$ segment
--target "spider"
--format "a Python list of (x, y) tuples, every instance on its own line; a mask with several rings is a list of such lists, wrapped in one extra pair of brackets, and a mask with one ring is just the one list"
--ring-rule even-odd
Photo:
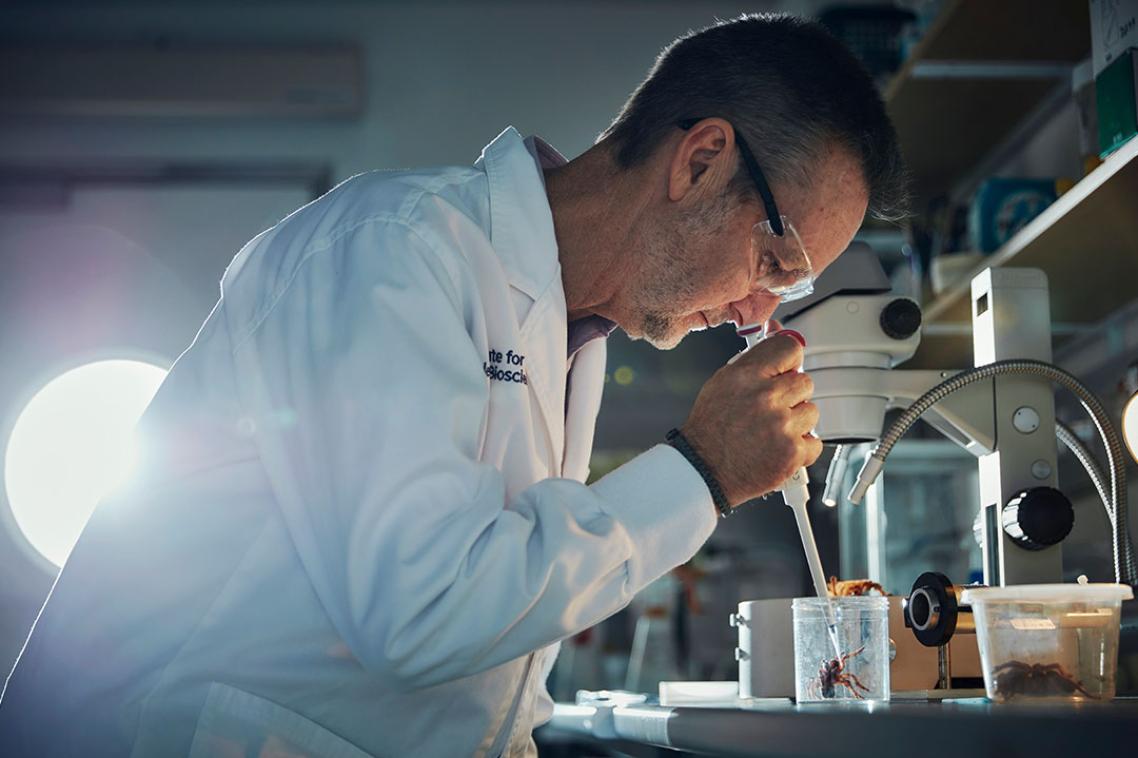
[(845, 687), (858, 699), (865, 699), (858, 689), (867, 692), (871, 691), (854, 674), (845, 672), (846, 663), (863, 652), (865, 645), (853, 652), (843, 655), (840, 659), (836, 658), (824, 659), (818, 673), (818, 680), (813, 683), (823, 698), (836, 698), (835, 686), (840, 685)]
[(1092, 699), (1099, 699), (1084, 688), (1080, 682), (1066, 672), (1059, 663), (1045, 664), (1028, 664), (1017, 660), (1013, 660), (993, 668), (995, 679), (995, 691), (1008, 699), (1021, 695), (1033, 696), (1070, 694), (1077, 691)]
[(828, 591), (831, 596), (853, 596), (868, 595), (871, 591), (875, 591), (882, 595), (886, 595), (886, 593), (880, 584), (871, 581), (867, 579), (839, 581), (836, 576), (831, 576), (828, 585)]

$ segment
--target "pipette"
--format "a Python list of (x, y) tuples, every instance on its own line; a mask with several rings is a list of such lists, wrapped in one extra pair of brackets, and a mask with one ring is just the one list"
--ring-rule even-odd
[[(779, 488), (785, 503), (793, 512), (814, 588), (819, 598), (823, 600), (823, 610), (832, 644), (837, 658), (842, 657), (836, 626), (836, 618), (813, 532), (808, 516), (807, 505), (809, 500), (808, 475), (805, 467), (801, 467)], [(738, 328), (737, 333), (746, 340), (748, 349), (767, 337), (767, 326), (756, 324)], [(787, 335), (798, 340), (805, 348), (805, 341), (801, 334), (787, 329)]]
[(823, 610), (835, 655), (840, 659), (842, 655), (836, 628), (836, 618), (811, 525), (808, 517), (807, 506), (809, 499), (807, 470), (801, 466), (781, 487), (781, 493), (785, 502), (791, 509), (794, 515), (815, 591), (819, 598), (823, 600)]

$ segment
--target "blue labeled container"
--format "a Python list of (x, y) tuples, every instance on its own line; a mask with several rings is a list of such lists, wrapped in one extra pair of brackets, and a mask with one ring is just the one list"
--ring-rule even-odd
[(1056, 179), (1001, 178), (990, 178), (983, 182), (974, 197), (968, 216), (969, 236), (974, 250), (987, 254), (995, 251), (1057, 199)]

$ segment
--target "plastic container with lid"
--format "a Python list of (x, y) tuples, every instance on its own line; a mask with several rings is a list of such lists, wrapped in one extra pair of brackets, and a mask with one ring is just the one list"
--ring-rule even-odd
[(797, 703), (821, 702), (888, 701), (890, 696), (888, 598), (883, 596), (845, 596), (830, 598), (835, 627), (837, 650), (828, 628), (826, 600), (816, 597), (794, 599), (792, 605), (794, 645), (795, 694)]
[(973, 608), (987, 696), (996, 702), (1044, 700), (1107, 701), (1114, 697), (1120, 623), (1121, 601), (1133, 598), (1132, 588), (1119, 584), (1042, 584), (987, 588), (966, 588), (960, 600)]

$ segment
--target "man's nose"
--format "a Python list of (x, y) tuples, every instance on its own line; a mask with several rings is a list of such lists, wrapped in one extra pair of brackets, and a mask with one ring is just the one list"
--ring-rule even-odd
[(769, 319), (781, 302), (780, 298), (776, 295), (764, 293), (752, 293), (745, 298), (732, 304), (739, 312), (743, 319), (743, 325), (761, 323)]

